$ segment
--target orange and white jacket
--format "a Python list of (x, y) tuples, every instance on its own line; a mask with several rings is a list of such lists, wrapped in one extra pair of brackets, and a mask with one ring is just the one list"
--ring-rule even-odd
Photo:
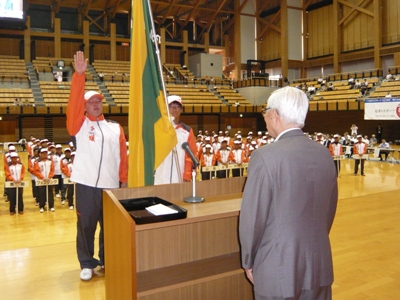
[(72, 79), (70, 96), (67, 109), (67, 129), (70, 135), (75, 137), (76, 152), (73, 172), (71, 175), (71, 180), (84, 185), (100, 188), (119, 188), (119, 182), (126, 183), (128, 179), (128, 167), (126, 142), (124, 132), (121, 126), (117, 123), (105, 120), (103, 113), (97, 118), (85, 114), (85, 103), (84, 99), (85, 85), (85, 75), (74, 73)]
[(367, 152), (367, 145), (365, 143), (361, 142), (362, 143), (355, 143), (353, 147), (353, 154), (366, 154)]
[[(181, 146), (185, 142), (189, 143), (189, 147), (195, 156), (197, 153), (196, 144), (194, 134), (192, 128), (181, 122), (177, 124), (173, 123), (176, 133), (178, 141), (176, 148), (177, 158), (179, 163), (180, 173), (183, 181), (190, 181), (192, 177), (192, 161), (185, 151)], [(170, 152), (170, 153), (157, 168), (155, 172), (154, 181), (154, 185), (162, 184), (179, 183), (179, 175), (177, 171), (178, 170), (174, 156), (173, 151)]]
[(202, 155), (200, 162), (202, 167), (209, 167), (214, 166), (216, 161), (215, 156), (213, 153), (210, 153), (208, 156), (206, 153)]
[(329, 150), (332, 156), (338, 156), (343, 154), (343, 152), (342, 145), (340, 143), (336, 143), (334, 142), (329, 144)]
[(247, 162), (247, 159), (246, 150), (242, 149), (233, 149), (232, 152), (233, 155), (236, 163), (239, 164)]
[(37, 178), (41, 180), (54, 178), (53, 177), (54, 175), (54, 165), (53, 161), (48, 159), (43, 159), (45, 160), (37, 160), (34, 165), (33, 173)]
[(24, 179), (25, 169), (21, 162), (19, 162), (15, 164), (7, 164), (5, 167), (5, 173), (7, 181), (21, 181)]
[(232, 162), (236, 162), (236, 161), (232, 152), (228, 149), (220, 149), (216, 154), (216, 160), (218, 163), (218, 165), (221, 165)]

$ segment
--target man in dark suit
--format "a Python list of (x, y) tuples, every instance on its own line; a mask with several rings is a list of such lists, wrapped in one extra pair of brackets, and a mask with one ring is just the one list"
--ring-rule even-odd
[(263, 111), (265, 121), (270, 135), (275, 138), (274, 143), (253, 152), (248, 171), (248, 177), (243, 196), (240, 217), (239, 233), (241, 246), (242, 264), (250, 281), (254, 284), (255, 299), (260, 300), (294, 299), (321, 300), (331, 299), (331, 285), (333, 281), (333, 267), (329, 234), (335, 215), (338, 197), (336, 171), (329, 150), (306, 138), (301, 130), (308, 110), (308, 98), (302, 91), (292, 87), (285, 87), (274, 92), (268, 100), (267, 106)]

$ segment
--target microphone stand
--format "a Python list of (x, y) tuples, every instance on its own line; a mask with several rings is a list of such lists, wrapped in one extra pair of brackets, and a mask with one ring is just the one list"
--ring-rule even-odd
[(192, 176), (192, 196), (184, 197), (184, 202), (191, 203), (200, 203), (205, 201), (206, 200), (202, 197), (196, 196), (196, 170), (197, 164), (193, 163)]

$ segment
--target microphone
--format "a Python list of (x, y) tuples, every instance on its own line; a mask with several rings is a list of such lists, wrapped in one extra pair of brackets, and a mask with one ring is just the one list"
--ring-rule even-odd
[(191, 159), (193, 163), (195, 169), (199, 164), (199, 162), (195, 156), (190, 148), (188, 143), (187, 142), (183, 142), (185, 143), (182, 143), (182, 147), (189, 156)]

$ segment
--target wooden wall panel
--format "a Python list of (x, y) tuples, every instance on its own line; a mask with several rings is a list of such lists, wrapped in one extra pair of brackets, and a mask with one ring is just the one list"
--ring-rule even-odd
[(400, 42), (400, 2), (397, 0), (388, 0), (382, 2), (382, 36), (383, 44), (389, 44), (396, 43)]
[[(280, 50), (280, 34), (274, 30), (268, 30), (266, 34), (264, 34), (263, 39), (260, 44), (260, 56), (262, 60), (272, 60), (277, 59), (281, 57)], [(266, 25), (262, 25), (261, 29), (262, 28)]]
[(23, 41), (23, 36), (16, 38), (0, 37), (0, 55), (6, 55), (19, 56), (19, 44), (22, 39)]
[(36, 57), (55, 57), (55, 50), (54, 41), (52, 40), (42, 40), (36, 39)]
[[(342, 49), (344, 52), (353, 50), (362, 49), (373, 46), (374, 38), (374, 18), (362, 12), (356, 11), (350, 15), (342, 25), (343, 40), (343, 44)], [(348, 15), (353, 9), (345, 5), (341, 5), (342, 9), (342, 17)], [(367, 5), (361, 7), (373, 13), (373, 3), (371, 0)], [(359, 0), (349, 0), (348, 2), (356, 6), (358, 5)]]
[(30, 135), (33, 135), (35, 138), (42, 139), (45, 137), (44, 126), (44, 117), (26, 117), (22, 118), (22, 136), (25, 136), (25, 138), (29, 138)]
[[(73, 58), (73, 56), (79, 49), (79, 48), (83, 41), (82, 42), (66, 41), (61, 41), (61, 57), (64, 58)], [(85, 47), (85, 52), (88, 53), (89, 49), (89, 45)]]
[(94, 60), (110, 60), (111, 58), (111, 49), (110, 44), (94, 44)]
[(128, 46), (117, 45), (116, 48), (116, 60), (119, 61), (130, 61), (130, 47)]
[(13, 142), (17, 141), (16, 130), (17, 126), (17, 122), (14, 120), (6, 120), (8, 121), (3, 120), (1, 121), (0, 122), (0, 142), (4, 143), (5, 142)]
[(332, 37), (333, 31), (333, 15), (332, 13), (333, 5), (329, 5), (319, 9), (313, 10), (308, 13), (305, 22), (307, 22), (306, 26), (307, 30), (306, 35), (308, 32), (307, 44), (308, 42), (308, 53), (307, 58), (317, 57), (332, 54), (333, 52), (333, 45), (334, 41)]

